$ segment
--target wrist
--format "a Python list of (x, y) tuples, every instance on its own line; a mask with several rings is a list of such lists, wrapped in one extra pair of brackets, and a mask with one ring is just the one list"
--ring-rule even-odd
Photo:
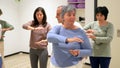
[(66, 45), (68, 42), (68, 37), (65, 41)]
[(6, 27), (5, 31), (9, 31), (11, 29), (7, 28)]
[(35, 28), (32, 29), (35, 30)]
[(32, 29), (33, 30), (35, 30), (34, 26)]
[(91, 38), (94, 40), (97, 38), (95, 37)]

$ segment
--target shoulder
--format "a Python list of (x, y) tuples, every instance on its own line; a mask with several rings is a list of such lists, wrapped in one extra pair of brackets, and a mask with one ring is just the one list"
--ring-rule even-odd
[(53, 26), (53, 28), (61, 28), (63, 26), (61, 25), (57, 25)]
[(24, 24), (31, 24), (35, 21), (33, 20), (31, 20), (26, 23)]
[(86, 23), (84, 27), (93, 27), (98, 25), (98, 21), (94, 21), (92, 22)]
[(114, 25), (110, 22), (108, 22), (108, 25)]
[(52, 28), (50, 24), (48, 23), (47, 22), (46, 28), (51, 29)]
[(0, 20), (0, 23), (8, 23), (4, 20)]
[(113, 27), (113, 24), (111, 22), (108, 22), (108, 27), (111, 27), (109, 28)]
[(28, 21), (28, 23), (33, 23), (34, 21), (35, 20), (32, 20)]
[(52, 26), (48, 23), (47, 22), (47, 27), (50, 26)]
[(78, 27), (79, 28), (83, 29), (83, 28), (79, 22), (74, 22), (74, 25)]
[(78, 21), (77, 23), (75, 20), (74, 24), (76, 25), (80, 25)]
[(91, 21), (93, 22), (86, 23), (86, 25), (90, 25), (97, 24), (99, 22), (97, 21)]

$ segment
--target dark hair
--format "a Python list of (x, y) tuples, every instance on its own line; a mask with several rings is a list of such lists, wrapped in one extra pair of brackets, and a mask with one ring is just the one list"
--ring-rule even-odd
[(103, 6), (98, 7), (96, 8), (95, 15), (98, 13), (100, 13), (105, 16), (105, 20), (106, 20), (109, 12), (106, 6), (101, 7)]
[(2, 15), (2, 10), (0, 8), (0, 15)]
[(33, 17), (34, 18), (32, 26), (36, 26), (40, 24), (39, 23), (36, 17), (36, 13), (39, 11), (41, 11), (43, 13), (43, 17), (42, 24), (44, 28), (47, 24), (46, 19), (47, 21), (47, 17), (45, 11), (42, 7), (37, 7), (39, 8), (36, 8), (34, 12)]

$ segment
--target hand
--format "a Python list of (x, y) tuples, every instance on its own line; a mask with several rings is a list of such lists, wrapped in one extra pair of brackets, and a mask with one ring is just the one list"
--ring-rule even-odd
[(43, 27), (38, 27), (33, 30), (43, 30), (45, 28)]
[(8, 28), (2, 28), (2, 32), (8, 31), (10, 29)]
[(26, 28), (29, 30), (34, 30), (36, 28), (29, 26)]
[(1, 36), (0, 39), (2, 39), (6, 36)]
[(80, 51), (78, 50), (69, 50), (70, 54), (74, 56), (78, 56), (80, 53)]
[(45, 40), (41, 40), (41, 42), (46, 42), (47, 43), (49, 41)]
[(87, 36), (90, 38), (95, 39), (97, 37), (95, 35), (91, 33), (87, 33)]
[(37, 45), (38, 45), (42, 43), (48, 43), (48, 41), (46, 40), (42, 40), (34, 43)]
[(90, 33), (94, 34), (95, 30), (91, 29), (89, 29), (85, 31), (87, 32), (85, 33)]
[(83, 43), (84, 41), (81, 39), (77, 37), (72, 37), (74, 38), (67, 38), (67, 40), (65, 41), (70, 42), (79, 42)]
[(39, 42), (35, 42), (36, 45), (38, 45), (42, 42), (40, 40)]

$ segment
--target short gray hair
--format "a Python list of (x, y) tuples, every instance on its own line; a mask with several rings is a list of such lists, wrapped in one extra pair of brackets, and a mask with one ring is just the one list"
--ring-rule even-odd
[(75, 11), (76, 14), (76, 8), (75, 7), (71, 5), (66, 5), (68, 6), (64, 6), (62, 9), (61, 16), (62, 19), (64, 17), (65, 13), (73, 11)]
[(65, 5), (61, 5), (56, 8), (61, 8), (65, 7)]

